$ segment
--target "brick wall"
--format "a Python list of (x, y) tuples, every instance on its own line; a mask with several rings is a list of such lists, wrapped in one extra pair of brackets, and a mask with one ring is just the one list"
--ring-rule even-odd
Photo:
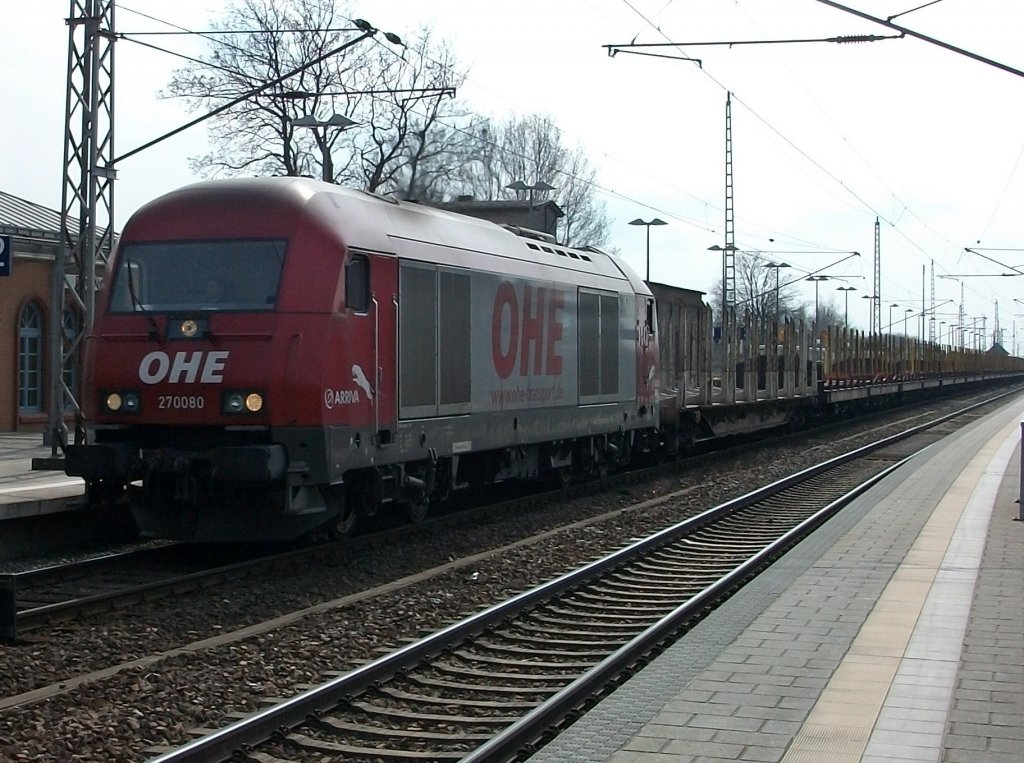
[(0, 432), (23, 431), (42, 431), (46, 428), (49, 392), (49, 376), (44, 377), (43, 413), (19, 417), (18, 408), (18, 338), (19, 318), (25, 303), (32, 302), (42, 311), (43, 325), (44, 368), (49, 366), (47, 345), (50, 296), (50, 275), (52, 268), (52, 258), (45, 255), (19, 253), (16, 240), (14, 246), (15, 253), (10, 277), (0, 277)]

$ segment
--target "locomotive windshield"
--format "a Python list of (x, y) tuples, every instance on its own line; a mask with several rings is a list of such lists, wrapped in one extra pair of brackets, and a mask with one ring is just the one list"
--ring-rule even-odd
[(112, 275), (113, 280), (110, 312), (161, 312), (185, 310), (270, 311), (275, 308), (287, 242), (283, 239), (170, 242), (125, 244), (119, 255), (117, 270)]

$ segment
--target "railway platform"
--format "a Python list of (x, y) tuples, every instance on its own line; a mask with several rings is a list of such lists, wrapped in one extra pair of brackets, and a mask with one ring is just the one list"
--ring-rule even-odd
[(957, 763), (1021, 763), (1024, 759), (1024, 521), (1020, 521), (1020, 438), (1024, 405), (1019, 398), (932, 446), (882, 480), (743, 589), (532, 757), (530, 763), (665, 763), (747, 761), (798, 763), (904, 763), (922, 761)]
[(84, 483), (81, 479), (69, 477), (59, 470), (33, 470), (33, 460), (50, 459), (51, 447), (43, 445), (41, 433), (2, 433), (0, 437), (0, 521), (56, 513), (69, 510), (84, 495)]

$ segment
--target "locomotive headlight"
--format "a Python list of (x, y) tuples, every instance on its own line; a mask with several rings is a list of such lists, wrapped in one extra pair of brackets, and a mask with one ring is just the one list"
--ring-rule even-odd
[(226, 414), (252, 414), (261, 412), (264, 406), (263, 396), (258, 392), (250, 390), (232, 390), (224, 393), (222, 397), (222, 412)]
[(243, 411), (244, 402), (243, 393), (239, 392), (232, 392), (225, 395), (223, 402), (223, 411), (226, 413), (239, 413)]
[(120, 392), (110, 392), (104, 398), (103, 403), (107, 411), (114, 413), (130, 414), (139, 412), (141, 404), (139, 393), (132, 391), (122, 391)]

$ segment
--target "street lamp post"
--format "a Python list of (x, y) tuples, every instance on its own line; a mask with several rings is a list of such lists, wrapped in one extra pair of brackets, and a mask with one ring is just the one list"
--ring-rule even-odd
[(947, 326), (945, 330), (945, 343), (952, 349), (959, 349), (957, 337), (960, 331), (961, 327), (959, 323), (955, 323), (951, 321), (947, 321)]
[(876, 329), (880, 332), (881, 326), (875, 327), (875, 317), (874, 302), (880, 300), (879, 295), (862, 295), (862, 299), (872, 300), (869, 304), (869, 335), (875, 333)]
[(518, 191), (528, 191), (530, 228), (537, 229), (545, 226), (536, 226), (534, 220), (535, 213), (534, 206), (534, 191), (548, 191), (555, 190), (555, 187), (543, 181), (538, 181), (530, 185), (521, 180), (517, 180), (505, 187), (508, 189)]
[(775, 301), (774, 318), (776, 325), (779, 323), (780, 301), (780, 293), (779, 270), (782, 268), (787, 268), (791, 266), (783, 261), (782, 263), (768, 262), (762, 266), (768, 268), (773, 268), (775, 271)]
[(958, 282), (960, 287), (960, 297), (958, 317), (960, 332), (957, 344), (960, 350), (964, 350), (964, 333), (966, 326), (966, 317), (964, 312), (965, 308), (964, 296), (965, 286), (963, 280), (957, 277), (949, 275), (939, 275), (939, 279), (946, 279)]
[(890, 321), (888, 326), (890, 333), (894, 330), (893, 328), (894, 324), (893, 313), (893, 309), (900, 306), (896, 303), (892, 303), (889, 307), (890, 317)]
[(666, 222), (658, 218), (654, 218), (649, 221), (645, 221), (639, 218), (629, 221), (628, 225), (641, 226), (645, 226), (646, 230), (646, 281), (650, 283), (650, 226), (658, 226), (667, 225)]
[(734, 307), (735, 294), (731, 292), (730, 287), (729, 270), (730, 252), (734, 256), (738, 249), (734, 244), (727, 244), (723, 246), (716, 244), (708, 247), (708, 251), (721, 252), (722, 256), (722, 314), (723, 312), (722, 325), (723, 335), (724, 335), (727, 318), (730, 309)]
[(815, 306), (814, 321), (815, 328), (816, 330), (819, 322), (819, 317), (818, 286), (820, 281), (829, 280), (829, 276), (817, 275), (807, 276), (806, 280), (814, 282), (815, 288)]
[(904, 372), (910, 372), (911, 349), (909, 344), (908, 323), (908, 317), (914, 311), (910, 308), (906, 308), (904, 314), (904, 337), (903, 344), (905, 349)]
[(1013, 324), (1013, 347), (1014, 349), (1012, 354), (1016, 357), (1019, 357), (1019, 350), (1017, 340), (1016, 322), (1016, 318), (1024, 317), (1024, 314), (1015, 314)]
[(837, 287), (837, 291), (841, 291), (844, 292), (844, 328), (848, 328), (848, 299), (850, 291), (856, 290), (856, 287), (848, 286)]
[[(331, 148), (338, 134), (349, 128), (359, 124), (343, 115), (335, 113), (326, 120), (318, 120), (313, 114), (306, 114), (291, 121), (292, 126), (311, 129), (318, 147), (320, 148), (322, 160), (321, 176), (323, 181), (334, 183), (334, 169)], [(328, 128), (337, 128), (337, 134), (328, 141)]]

